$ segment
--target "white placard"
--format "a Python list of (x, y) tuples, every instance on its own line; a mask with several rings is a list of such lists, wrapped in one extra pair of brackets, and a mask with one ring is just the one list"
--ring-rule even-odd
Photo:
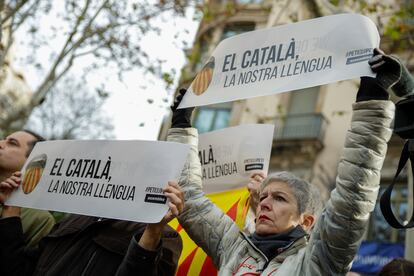
[(273, 138), (274, 126), (269, 124), (248, 124), (214, 131), (199, 135), (199, 155), (202, 168), (203, 189), (205, 193), (211, 193), (234, 189), (247, 186), (250, 174), (255, 171), (262, 170), (267, 173), (268, 170)]
[(375, 24), (367, 17), (356, 14), (340, 14), (313, 19), (291, 24), (248, 32), (223, 40), (214, 51), (208, 62), (193, 81), (181, 103), (179, 108), (205, 105), (274, 94), (282, 92), (305, 88), (363, 76), (374, 76), (367, 62), (372, 55), (374, 48), (379, 46), (380, 38)]
[(37, 143), (29, 157), (22, 171), (24, 178), (20, 187), (9, 199), (5, 204), (39, 209), (52, 210), (65, 212), (149, 223), (159, 222), (165, 214), (168, 209), (162, 190), (169, 180), (177, 180), (184, 165), (189, 149), (189, 145), (168, 142), (146, 141), (82, 141), (68, 140), (66, 141), (52, 141)]

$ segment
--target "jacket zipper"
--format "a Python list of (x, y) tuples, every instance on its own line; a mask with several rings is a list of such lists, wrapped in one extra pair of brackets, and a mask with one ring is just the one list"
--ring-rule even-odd
[[(268, 259), (261, 250), (257, 248), (247, 236), (245, 233), (241, 232), (240, 232), (245, 239), (258, 253), (262, 255), (262, 256), (265, 260), (266, 261), (264, 266), (262, 270), (260, 272), (264, 271), (270, 263), (271, 260)], [(291, 242), (291, 243), (284, 247), (279, 249), (283, 249), (277, 254), (279, 254), (291, 247), (297, 240), (295, 240)]]
[(254, 250), (258, 252), (265, 260), (265, 264), (263, 268), (263, 269), (260, 270), (260, 272), (264, 271), (270, 262), (270, 261), (262, 251), (255, 246), (252, 242), (247, 236), (245, 233), (241, 232), (240, 232), (246, 241), (252, 246)]

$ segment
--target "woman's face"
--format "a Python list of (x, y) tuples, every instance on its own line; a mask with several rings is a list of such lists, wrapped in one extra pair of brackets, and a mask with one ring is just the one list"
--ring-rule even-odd
[(256, 213), (256, 233), (259, 235), (268, 235), (281, 233), (290, 230), (300, 224), (301, 217), (298, 213), (298, 204), (291, 188), (285, 182), (270, 182), (260, 194), (260, 201)]

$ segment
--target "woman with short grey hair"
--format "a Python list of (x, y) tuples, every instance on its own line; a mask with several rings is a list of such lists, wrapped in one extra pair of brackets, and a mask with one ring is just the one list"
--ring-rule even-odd
[(283, 182), (287, 184), (292, 190), (296, 200), (298, 204), (298, 212), (301, 213), (308, 212), (315, 215), (318, 215), (322, 209), (322, 205), (323, 205), (318, 188), (313, 185), (289, 172), (285, 171), (280, 172), (272, 173), (261, 183), (259, 193), (264, 190), (264, 188), (273, 182)]
[[(185, 193), (185, 208), (178, 218), (180, 223), (195, 243), (201, 247), (212, 259), (218, 269), (220, 275), (287, 275), (291, 276), (308, 275), (344, 275), (349, 269), (360, 244), (378, 195), (381, 168), (385, 157), (388, 142), (392, 133), (390, 127), (394, 114), (394, 104), (388, 100), (387, 87), (381, 86), (391, 78), (399, 75), (392, 72), (397, 67), (388, 59), (383, 58), (381, 65), (375, 64), (378, 73), (376, 79), (363, 77), (357, 96), (357, 101), (353, 106), (353, 117), (346, 139), (342, 157), (338, 166), (336, 185), (322, 213), (318, 216), (320, 205), (315, 187), (287, 172), (281, 172), (269, 175), (261, 185), (256, 213), (256, 228), (253, 234), (247, 235), (240, 230), (237, 225), (206, 197), (202, 191), (201, 170), (197, 147), (198, 143), (196, 129), (190, 128), (189, 109), (176, 109), (182, 96), (178, 96), (173, 108), (173, 123), (167, 140), (190, 144), (191, 150), (179, 182)], [(376, 59), (370, 63), (380, 60)]]

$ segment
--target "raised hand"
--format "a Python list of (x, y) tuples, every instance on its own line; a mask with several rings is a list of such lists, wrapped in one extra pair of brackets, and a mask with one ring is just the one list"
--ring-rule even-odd
[(158, 246), (162, 235), (162, 233), (165, 225), (175, 217), (176, 217), (183, 211), (184, 205), (184, 194), (181, 189), (179, 185), (175, 182), (169, 181), (167, 186), (164, 190), (164, 193), (168, 200), (169, 209), (167, 213), (159, 223), (153, 224), (148, 224), (143, 234), (138, 243), (143, 249), (155, 251)]
[(1, 182), (0, 183), (0, 204), (4, 204), (4, 203), (15, 189), (17, 189), (21, 183), (22, 179), (21, 178), (22, 173), (18, 171), (14, 173), (9, 177)]
[(376, 80), (384, 89), (388, 89), (395, 85), (400, 79), (401, 75), (401, 69), (402, 65), (398, 58), (387, 55), (380, 49), (376, 48), (374, 51), (374, 55), (368, 62), (373, 72), (377, 73)]
[(262, 171), (258, 171), (251, 174), (249, 184), (248, 182), (247, 187), (250, 193), (250, 205), (253, 211), (255, 212), (259, 201), (259, 192), (261, 184), (265, 179), (267, 177), (266, 173)]
[(180, 89), (180, 90), (175, 99), (172, 106), (171, 107), (172, 112), (173, 110), (172, 123), (171, 127), (174, 128), (186, 128), (191, 127), (191, 117), (194, 107), (182, 109), (177, 109), (186, 92), (186, 89)]

